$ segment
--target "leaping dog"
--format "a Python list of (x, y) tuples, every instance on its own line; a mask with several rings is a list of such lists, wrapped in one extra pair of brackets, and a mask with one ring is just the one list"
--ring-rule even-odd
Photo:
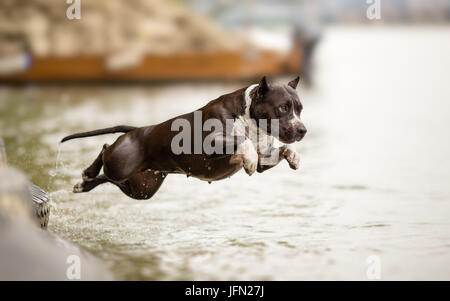
[[(210, 182), (230, 177), (243, 167), (248, 175), (252, 175), (255, 171), (262, 172), (277, 165), (284, 158), (292, 169), (299, 169), (299, 156), (291, 144), (302, 139), (307, 131), (300, 119), (302, 108), (296, 89), (299, 81), (299, 76), (285, 85), (268, 84), (264, 76), (259, 83), (221, 96), (195, 111), (168, 120), (159, 124), (143, 127), (119, 126), (71, 135), (63, 138), (61, 143), (72, 139), (114, 133), (124, 133), (111, 145), (105, 144), (97, 158), (82, 174), (83, 181), (75, 185), (73, 189), (74, 193), (87, 192), (99, 185), (108, 182), (114, 184), (130, 197), (137, 199), (149, 199), (156, 193), (167, 175), (173, 173), (184, 174)], [(182, 120), (181, 125), (185, 124), (190, 125), (188, 141), (195, 142), (187, 146), (183, 145), (185, 152), (174, 151), (174, 140), (178, 140), (183, 129), (173, 127), (177, 120)], [(194, 132), (200, 115), (200, 127), (206, 126), (209, 120), (217, 120), (223, 127), (219, 130), (210, 126), (198, 136)], [(209, 140), (216, 151), (212, 153), (202, 147)], [(231, 119), (234, 130), (233, 135), (225, 129)], [(275, 158), (274, 160), (264, 161), (266, 157)], [(276, 141), (280, 141), (283, 145), (275, 146)], [(265, 140), (265, 146), (261, 145), (261, 140)], [(252, 130), (258, 133), (252, 136)], [(99, 174), (103, 166), (103, 174)], [(275, 132), (274, 124), (278, 125)]]

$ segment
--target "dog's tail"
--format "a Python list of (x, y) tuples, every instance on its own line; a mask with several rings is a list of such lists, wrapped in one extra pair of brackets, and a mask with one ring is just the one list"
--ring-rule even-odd
[(61, 143), (72, 139), (88, 137), (106, 134), (117, 133), (126, 133), (131, 131), (135, 129), (137, 129), (137, 127), (122, 125), (108, 128), (85, 132), (73, 134), (65, 137), (61, 140)]

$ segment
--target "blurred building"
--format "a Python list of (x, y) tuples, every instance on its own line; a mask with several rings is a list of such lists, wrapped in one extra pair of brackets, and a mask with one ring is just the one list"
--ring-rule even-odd
[[(228, 27), (244, 26), (250, 22), (261, 25), (286, 24), (317, 22), (324, 24), (338, 22), (359, 22), (364, 23), (369, 21), (366, 17), (366, 9), (371, 4), (364, 0), (261, 0), (257, 1), (251, 0), (242, 1), (234, 0), (221, 0), (217, 1), (199, 0), (185, 0), (194, 10), (214, 17), (219, 22)], [(404, 22), (408, 23), (421, 22), (437, 23), (444, 22), (450, 22), (450, 2), (445, 0), (392, 0), (386, 1), (380, 1), (383, 22)]]

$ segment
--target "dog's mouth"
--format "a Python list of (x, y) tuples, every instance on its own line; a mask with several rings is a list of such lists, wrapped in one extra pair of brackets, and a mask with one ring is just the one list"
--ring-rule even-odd
[(290, 137), (286, 139), (287, 138), (283, 138), (279, 137), (279, 140), (284, 143), (286, 144), (290, 144), (301, 141), (304, 137), (304, 135), (297, 135), (291, 138), (292, 137)]
[[(281, 129), (280, 133), (277, 135), (273, 137), (275, 137), (281, 142), (285, 144), (290, 144), (301, 141), (304, 138), (305, 134), (303, 133), (295, 133), (295, 129)], [(268, 131), (264, 129), (262, 129), (266, 134), (271, 135), (272, 135), (271, 131)]]
[(300, 141), (303, 138), (301, 137), (295, 137), (286, 139), (281, 137), (278, 137), (278, 140), (285, 144), (292, 144), (292, 143)]

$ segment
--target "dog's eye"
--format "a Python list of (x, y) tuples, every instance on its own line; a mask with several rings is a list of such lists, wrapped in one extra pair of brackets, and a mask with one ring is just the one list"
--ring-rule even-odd
[(286, 104), (282, 105), (279, 107), (279, 109), (282, 113), (283, 112), (287, 112), (289, 108), (290, 107)]

